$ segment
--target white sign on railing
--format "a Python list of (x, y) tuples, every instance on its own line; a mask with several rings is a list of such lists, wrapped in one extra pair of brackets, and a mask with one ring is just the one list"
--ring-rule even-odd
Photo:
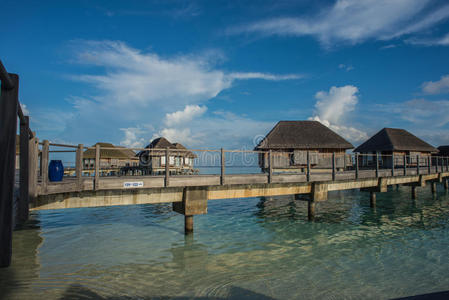
[(124, 182), (123, 187), (126, 188), (136, 188), (143, 187), (144, 185), (143, 181), (139, 181), (135, 182)]

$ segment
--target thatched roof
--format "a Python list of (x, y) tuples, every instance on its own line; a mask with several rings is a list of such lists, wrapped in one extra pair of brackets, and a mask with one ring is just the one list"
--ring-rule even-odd
[(449, 145), (443, 145), (445, 146), (440, 146), (437, 148), (439, 151), (439, 155), (442, 156), (449, 156)]
[[(110, 143), (99, 142), (94, 145), (91, 147), (95, 147), (98, 143), (100, 146), (100, 157), (106, 159), (112, 158), (113, 159), (135, 159), (135, 152), (129, 149), (124, 148), (119, 146), (114, 146), (114, 145)], [(95, 158), (95, 149), (89, 149), (83, 152), (83, 158), (86, 158), (91, 159)], [(115, 149), (102, 149), (103, 147), (106, 148), (117, 148)]]
[(363, 152), (386, 151), (406, 151), (429, 152), (435, 153), (439, 151), (429, 144), (420, 139), (407, 131), (403, 129), (391, 128), (384, 128), (369, 139), (354, 150), (354, 152)]
[[(167, 148), (171, 149), (175, 149), (186, 150), (188, 149), (181, 144), (179, 143), (173, 143), (169, 142), (166, 138), (162, 137), (160, 137), (155, 139), (144, 148), (150, 148), (159, 149), (162, 151), (155, 151), (151, 153), (159, 155), (163, 155), (166, 153), (161, 150)], [(179, 153), (180, 155), (194, 158), (197, 157), (193, 152), (189, 151), (180, 151)], [(137, 155), (139, 156), (144, 151), (140, 151)]]
[(260, 143), (256, 146), (255, 150), (282, 149), (350, 149), (355, 147), (336, 133), (318, 121), (280, 121), (275, 126)]

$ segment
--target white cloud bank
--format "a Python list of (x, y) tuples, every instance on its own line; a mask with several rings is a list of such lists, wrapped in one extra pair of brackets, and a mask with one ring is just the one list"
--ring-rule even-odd
[(353, 127), (345, 125), (345, 120), (352, 111), (354, 111), (358, 102), (358, 88), (351, 85), (347, 85), (342, 87), (331, 87), (329, 92), (324, 91), (320, 91), (316, 93), (315, 97), (317, 101), (315, 105), (316, 111), (316, 115), (309, 119), (318, 121), (341, 135), (346, 139), (352, 142), (361, 142), (367, 139), (368, 137), (366, 133)]
[(449, 75), (445, 75), (440, 78), (440, 80), (436, 81), (431, 81), (423, 83), (422, 88), (423, 92), (430, 94), (436, 94), (449, 93)]
[(258, 33), (265, 35), (314, 36), (324, 45), (329, 45), (336, 42), (347, 42), (353, 44), (359, 43), (369, 39), (382, 40), (388, 40), (410, 34), (421, 32), (449, 18), (449, 5), (437, 5), (431, 0), (338, 0), (331, 6), (324, 9), (316, 15), (299, 17), (281, 17), (264, 20), (249, 24), (245, 26), (233, 27), (228, 30), (229, 34), (246, 33)]
[[(228, 72), (221, 69), (215, 64), (223, 59), (219, 52), (210, 51), (205, 55), (181, 55), (170, 57), (163, 57), (152, 52), (144, 52), (133, 48), (120, 41), (73, 41), (72, 46), (75, 56), (74, 63), (88, 66), (91, 73), (73, 76), (69, 78), (90, 85), (96, 94), (72, 96), (69, 100), (73, 106), (73, 115), (58, 135), (89, 144), (100, 141), (120, 142), (123, 146), (136, 147), (144, 146), (154, 135), (163, 135), (175, 141), (182, 142), (189, 146), (204, 145), (214, 139), (222, 146), (236, 145), (235, 141), (241, 142), (246, 138), (250, 143), (256, 128), (266, 128), (266, 123), (239, 116), (223, 115), (207, 111), (206, 103), (224, 90), (231, 88), (236, 80), (260, 80), (271, 81), (294, 80), (304, 77), (300, 74), (277, 74), (258, 72)], [(229, 129), (239, 132), (233, 135)], [(217, 127), (216, 123), (228, 128)]]

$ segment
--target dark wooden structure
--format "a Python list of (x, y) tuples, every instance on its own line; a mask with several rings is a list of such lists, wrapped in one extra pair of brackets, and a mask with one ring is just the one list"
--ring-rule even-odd
[(430, 165), (430, 158), (433, 153), (437, 153), (439, 151), (432, 146), (404, 129), (390, 128), (384, 128), (358, 147), (353, 151), (360, 154), (359, 162), (360, 166), (373, 166), (377, 163), (380, 167), (409, 166), (419, 166), (426, 167)]
[[(312, 168), (329, 168), (333, 166), (337, 169), (342, 169), (352, 164), (350, 156), (346, 154), (346, 150), (354, 148), (354, 146), (339, 135), (318, 121), (280, 121), (275, 126), (255, 148), (255, 150), (262, 151), (271, 151), (271, 158), (265, 153), (260, 154), (259, 159), (259, 166), (266, 172), (286, 172), (302, 170), (303, 171)], [(270, 159), (273, 165), (270, 168)]]
[[(29, 126), (29, 121), (28, 117), (24, 115), (20, 106), (19, 97), (19, 75), (8, 73), (0, 60), (0, 80), (1, 84), (0, 101), (0, 267), (5, 267), (9, 266), (11, 262), (12, 244), (12, 232), (15, 222), (19, 223), (27, 221), (28, 215), (28, 209), (30, 194), (35, 190), (30, 184), (36, 184), (34, 180), (30, 180), (30, 176), (34, 178), (35, 169), (30, 170), (30, 166), (35, 166), (33, 157), (29, 157), (29, 147), (34, 145), (34, 135)], [(19, 180), (20, 184), (19, 197), (16, 206), (18, 210), (14, 211), (14, 197), (15, 177), (17, 146), (17, 117), (19, 117), (20, 123), (20, 131), (19, 142), (20, 152), (19, 161), (20, 175)]]

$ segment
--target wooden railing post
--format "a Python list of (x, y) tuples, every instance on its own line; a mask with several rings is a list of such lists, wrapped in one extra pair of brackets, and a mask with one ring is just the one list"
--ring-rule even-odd
[(0, 175), (1, 173), (0, 182), (0, 267), (7, 267), (11, 264), (12, 244), (13, 210), (13, 204), (15, 176), (16, 140), (17, 127), (18, 101), (18, 89), (19, 79), (16, 74), (7, 74), (0, 61), (1, 70), (0, 71), (1, 79), (0, 106)]
[(224, 185), (225, 177), (225, 153), (223, 148), (221, 148), (221, 169), (220, 184), (223, 185)]
[(375, 173), (377, 179), (379, 176), (379, 154), (380, 153), (376, 152), (376, 158), (375, 156), (376, 160), (376, 168)]
[(395, 175), (395, 156), (393, 151), (392, 156), (392, 173), (391, 171), (393, 178)]
[(332, 155), (332, 180), (335, 181), (336, 177), (336, 163), (335, 152), (333, 152)]
[(310, 180), (310, 152), (308, 149), (307, 154), (307, 176), (306, 174), (307, 182), (311, 181)]
[(359, 155), (357, 152), (355, 155), (355, 166), (356, 164), (355, 173), (355, 178), (358, 179), (359, 177)]
[(44, 194), (47, 193), (48, 177), (49, 154), (49, 141), (44, 139), (42, 147), (41, 162), (41, 170), (42, 190)]
[(101, 154), (100, 144), (97, 143), (95, 146), (95, 166), (94, 185), (94, 190), (97, 190), (99, 186), (100, 165), (101, 163), (100, 161), (101, 157), (100, 152)]
[(403, 175), (406, 176), (407, 174), (407, 165), (406, 154), (404, 154), (403, 160), (404, 170)]
[(273, 167), (273, 159), (272, 150), (270, 149), (268, 154), (269, 166), (268, 183), (272, 183)]
[(420, 175), (420, 157), (421, 156), (417, 155), (417, 175)]
[(83, 189), (83, 182), (82, 178), (83, 166), (83, 151), (84, 147), (83, 144), (78, 144), (77, 150), (76, 151), (76, 155), (75, 172), (77, 180), (78, 190), (82, 191)]
[(169, 147), (167, 147), (165, 153), (166, 158), (165, 167), (165, 187), (168, 187), (169, 185), (169, 180), (170, 166)]
[(28, 220), (29, 208), (29, 132), (29, 117), (24, 115), (24, 119), (20, 121), (20, 141), (19, 145), (20, 153), (20, 166), (19, 177), (20, 175), (19, 188), (18, 215), (18, 221), (21, 225)]
[(431, 172), (431, 165), (432, 159), (431, 161), (431, 156), (428, 156), (427, 162), (428, 168), (428, 174), (432, 173)]
[[(33, 203), (35, 200), (37, 196), (37, 192), (38, 164), (39, 146), (39, 142), (38, 138), (35, 137), (29, 140), (29, 202)], [(35, 132), (33, 135), (36, 136)]]

